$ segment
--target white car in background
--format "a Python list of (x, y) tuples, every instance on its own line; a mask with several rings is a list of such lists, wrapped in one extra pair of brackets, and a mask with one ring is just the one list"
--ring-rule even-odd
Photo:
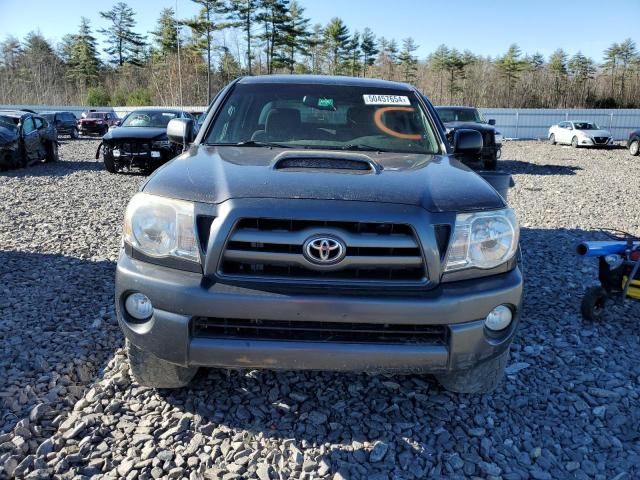
[(565, 121), (550, 127), (548, 134), (548, 138), (551, 144), (564, 144), (571, 145), (575, 148), (582, 146), (609, 146), (613, 145), (613, 139), (612, 135), (608, 130), (600, 129), (594, 122), (584, 121)]

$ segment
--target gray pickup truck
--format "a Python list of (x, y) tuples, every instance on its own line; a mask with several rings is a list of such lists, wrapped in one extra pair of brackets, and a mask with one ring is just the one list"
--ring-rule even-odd
[(170, 141), (186, 145), (186, 151), (151, 175), (127, 206), (122, 251), (117, 265), (116, 298), (118, 321), (125, 334), (132, 375), (140, 384), (171, 389), (188, 384), (199, 367), (293, 369), (433, 374), (447, 390), (477, 394), (494, 389), (502, 377), (520, 314), (523, 281), (516, 259), (519, 237), (518, 221), (503, 199), (486, 181), (455, 159), (454, 153), (478, 153), (483, 146), (480, 133), (460, 128), (450, 146), (432, 105), (410, 85), (370, 79), (290, 75), (240, 78), (218, 92), (195, 139), (190, 119), (171, 120), (167, 129)]

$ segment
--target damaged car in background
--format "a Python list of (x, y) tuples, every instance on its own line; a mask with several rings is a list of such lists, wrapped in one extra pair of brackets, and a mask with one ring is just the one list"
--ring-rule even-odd
[(480, 153), (476, 156), (475, 160), (481, 161), (485, 170), (495, 170), (497, 167), (497, 161), (500, 157), (503, 137), (495, 128), (495, 120), (491, 119), (487, 120), (478, 109), (474, 107), (456, 106), (436, 106), (435, 109), (442, 122), (446, 131), (447, 139), (452, 142), (456, 131), (462, 129), (478, 131), (481, 135), (483, 140), (483, 147)]
[(182, 151), (182, 147), (169, 141), (166, 130), (169, 121), (173, 119), (185, 119), (194, 120), (190, 114), (179, 110), (169, 109), (164, 110), (154, 109), (132, 111), (122, 121), (119, 127), (111, 130), (105, 135), (96, 153), (96, 160), (102, 151), (105, 169), (112, 173), (137, 168), (146, 173), (150, 173), (161, 165), (172, 159)]
[(81, 135), (88, 135), (92, 134), (103, 135), (109, 131), (110, 127), (117, 125), (118, 121), (118, 116), (113, 112), (106, 112), (91, 111), (87, 112), (84, 112), (76, 124)]
[(56, 129), (42, 117), (26, 111), (17, 111), (8, 110), (0, 112), (0, 171), (17, 168), (21, 168), (44, 161), (58, 161), (58, 146)]

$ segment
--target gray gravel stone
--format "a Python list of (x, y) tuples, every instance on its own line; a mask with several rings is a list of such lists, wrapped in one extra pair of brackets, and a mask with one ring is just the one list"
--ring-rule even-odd
[(597, 277), (597, 262), (573, 255), (576, 242), (604, 238), (595, 230), (606, 225), (640, 234), (640, 213), (629, 197), (638, 180), (627, 173), (637, 171), (637, 161), (624, 150), (577, 150), (534, 142), (506, 142), (499, 166), (514, 174), (516, 187), (509, 192), (509, 202), (520, 219), (526, 289), (519, 331), (512, 346), (508, 377), (493, 394), (484, 396), (447, 394), (427, 375), (383, 376), (324, 372), (204, 371), (188, 389), (158, 392), (132, 384), (113, 307), (113, 280), (125, 204), (145, 178), (137, 175), (109, 175), (93, 159), (97, 140), (63, 141), (60, 163), (0, 174), (0, 337), (3, 341), (0, 368), (0, 476), (10, 476), (27, 457), (26, 475), (39, 476), (43, 465), (51, 478), (160, 478), (172, 475), (193, 478), (323, 478), (348, 479), (399, 478), (616, 478), (640, 478), (640, 449), (636, 428), (640, 421), (640, 338), (637, 328), (640, 304), (610, 304), (601, 323), (583, 322), (578, 311), (581, 294)]

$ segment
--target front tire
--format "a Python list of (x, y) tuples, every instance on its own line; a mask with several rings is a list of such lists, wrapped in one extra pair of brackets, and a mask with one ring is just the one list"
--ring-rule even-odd
[(45, 161), (48, 162), (55, 162), (59, 160), (58, 144), (57, 141), (51, 141), (48, 146)]
[(198, 371), (198, 367), (182, 367), (160, 359), (150, 353), (140, 349), (128, 340), (126, 340), (126, 347), (130, 365), (131, 374), (134, 380), (140, 385), (155, 388), (180, 388), (186, 386), (192, 379)]
[(77, 128), (74, 127), (72, 130), (70, 135), (71, 139), (77, 139), (79, 137), (79, 133)]
[(629, 151), (632, 156), (637, 156), (640, 152), (640, 140), (636, 139), (637, 140), (632, 141), (630, 145), (629, 146)]
[(436, 379), (446, 390), (457, 393), (476, 394), (490, 393), (496, 388), (504, 376), (504, 370), (507, 364), (509, 357), (509, 349), (498, 356), (469, 369), (440, 375), (436, 375)]
[(113, 156), (109, 154), (104, 154), (103, 152), (104, 165), (106, 170), (110, 173), (115, 173), (118, 171), (117, 170)]
[(600, 286), (588, 288), (585, 293), (581, 305), (581, 314), (586, 320), (595, 321), (600, 320), (605, 309), (608, 296), (606, 290)]
[(551, 145), (556, 145), (556, 143), (557, 143), (555, 138), (555, 134), (551, 134), (549, 138), (549, 141)]
[(579, 144), (578, 142), (578, 138), (575, 136), (574, 136), (571, 141), (571, 146), (574, 148), (578, 148)]

